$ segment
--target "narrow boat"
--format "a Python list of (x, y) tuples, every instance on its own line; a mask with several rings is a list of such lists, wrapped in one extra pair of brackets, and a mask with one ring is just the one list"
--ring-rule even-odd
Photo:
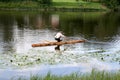
[(69, 44), (73, 44), (78, 43), (85, 42), (85, 40), (69, 40), (71, 41), (67, 41), (55, 42), (56, 41), (53, 42), (41, 43), (32, 44), (32, 47), (38, 47), (49, 46), (58, 45)]

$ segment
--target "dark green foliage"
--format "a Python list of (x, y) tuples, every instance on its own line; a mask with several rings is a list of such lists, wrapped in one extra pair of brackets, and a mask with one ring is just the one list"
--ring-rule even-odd
[(35, 0), (37, 1), (41, 4), (46, 4), (50, 5), (52, 2), (52, 0)]
[(28, 1), (39, 2), (41, 4), (45, 4), (50, 5), (52, 2), (52, 0), (0, 0), (0, 2), (15, 2)]
[(113, 9), (117, 7), (119, 5), (120, 1), (118, 0), (102, 0), (102, 4), (103, 3), (109, 8)]
[[(28, 0), (0, 0), (0, 2), (20, 2), (20, 1), (28, 1)], [(30, 0), (29, 1), (30, 1)]]
[[(120, 5), (120, 0), (96, 0), (96, 1), (106, 5), (108, 8), (113, 9), (114, 9)], [(95, 0), (82, 0), (88, 2), (93, 2)]]

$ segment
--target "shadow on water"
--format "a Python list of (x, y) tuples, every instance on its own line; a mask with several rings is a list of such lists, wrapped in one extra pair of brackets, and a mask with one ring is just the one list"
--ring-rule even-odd
[[(49, 70), (54, 74), (62, 75), (65, 72), (69, 74), (70, 73), (76, 71), (84, 72), (88, 72), (94, 68), (104, 70), (115, 71), (120, 70), (120, 47), (119, 49), (120, 43), (120, 17), (119, 13), (115, 13), (109, 12), (111, 13), (101, 12), (1, 12), (0, 10), (0, 45), (1, 43), (0, 50), (0, 78), (5, 79), (4, 75), (12, 75), (7, 77), (9, 78), (13, 76), (22, 76), (24, 75), (28, 77), (30, 76), (30, 73), (34, 74), (38, 73), (42, 74), (43, 73), (47, 73)], [(63, 31), (68, 38), (76, 40), (83, 39), (88, 40), (84, 43), (80, 43), (71, 45), (52, 46), (48, 47), (41, 47), (33, 48), (32, 49), (31, 44), (36, 43), (50, 41), (54, 41), (54, 35), (59, 31)], [(62, 54), (58, 54), (59, 50)]]

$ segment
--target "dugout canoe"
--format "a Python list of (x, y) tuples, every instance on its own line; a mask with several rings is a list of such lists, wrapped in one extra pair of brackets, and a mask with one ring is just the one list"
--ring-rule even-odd
[(32, 44), (32, 47), (38, 47), (49, 46), (58, 45), (69, 44), (73, 44), (78, 43), (85, 42), (85, 40), (69, 40), (71, 41), (66, 41), (56, 42), (52, 42), (42, 43)]

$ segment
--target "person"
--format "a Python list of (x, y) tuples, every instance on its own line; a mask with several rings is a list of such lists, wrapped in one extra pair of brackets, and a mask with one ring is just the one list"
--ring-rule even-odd
[(57, 45), (55, 48), (56, 51), (60, 51), (60, 45)]
[(55, 39), (57, 42), (61, 42), (63, 40), (61, 39), (65, 37), (62, 33), (61, 31), (59, 32), (55, 35)]

